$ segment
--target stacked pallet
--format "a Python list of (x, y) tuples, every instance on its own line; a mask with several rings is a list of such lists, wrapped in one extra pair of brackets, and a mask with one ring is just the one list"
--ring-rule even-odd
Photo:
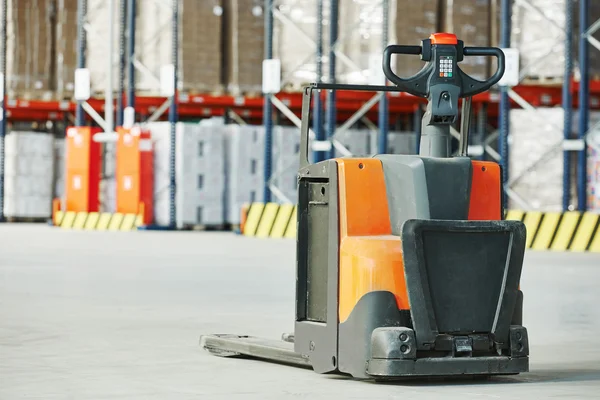
[(264, 152), (265, 132), (263, 126), (252, 126), (226, 125), (224, 138), (226, 149), (226, 183), (225, 206), (226, 222), (235, 225), (240, 224), (241, 215), (240, 211), (244, 203), (264, 201)]
[[(222, 90), (221, 78), (222, 62), (221, 50), (222, 10), (221, 0), (208, 0), (199, 2), (195, 0), (182, 0), (180, 6), (179, 70), (178, 90), (189, 93), (218, 92)], [(139, 91), (157, 95), (160, 91), (161, 68), (172, 63), (172, 12), (167, 3), (147, 1), (140, 5), (137, 20), (137, 52), (139, 56), (139, 60), (144, 66), (145, 73), (138, 72), (136, 85)]]
[(7, 6), (7, 49), (6, 92), (9, 97), (17, 97), (29, 99), (33, 98), (50, 99), (53, 94), (53, 83), (52, 78), (55, 65), (52, 55), (53, 23), (54, 8), (52, 0), (9, 0)]
[(32, 219), (47, 218), (51, 216), (53, 190), (52, 185), (54, 172), (53, 168), (54, 160), (53, 154), (54, 150), (53, 137), (47, 134), (32, 132), (11, 132), (5, 138), (5, 152), (4, 215), (9, 218), (22, 219)]
[(223, 51), (225, 71), (224, 81), (228, 92), (234, 95), (260, 93), (262, 80), (262, 62), (264, 58), (264, 0), (224, 0), (224, 29)]
[[(77, 12), (78, 0), (56, 0), (56, 46), (54, 58), (56, 61), (56, 96), (60, 99), (67, 99), (71, 98), (74, 91), (74, 76), (77, 63)], [(91, 49), (92, 52), (96, 49)]]
[[(392, 9), (395, 13), (395, 23), (390, 23), (392, 36), (389, 41), (395, 44), (416, 45), (420, 45), (422, 40), (427, 38), (433, 33), (438, 31), (439, 23), (439, 18), (440, 0), (423, 0), (409, 2), (401, 1), (397, 1), (397, 6)], [(393, 59), (394, 63), (394, 70), (400, 76), (406, 77), (411, 76), (418, 72), (425, 64), (419, 57), (411, 56), (400, 56)]]
[[(177, 186), (176, 191), (176, 223), (179, 228), (201, 225), (206, 226), (218, 226), (224, 224), (224, 197), (225, 187), (224, 170), (225, 166), (223, 125), (208, 123), (197, 124), (177, 123), (176, 128), (176, 164), (175, 169)], [(158, 122), (147, 125), (152, 137), (154, 153), (154, 220), (157, 225), (169, 225), (170, 192), (169, 188), (170, 176), (170, 124), (166, 122)]]
[[(565, 52), (564, 43), (565, 11), (565, 0), (529, 0), (528, 3), (535, 8), (525, 6), (517, 1), (513, 6), (511, 46), (518, 48), (520, 52), (520, 60), (522, 73), (526, 76), (529, 82), (541, 84), (562, 82), (564, 71), (564, 56)], [(542, 17), (539, 12), (544, 13)]]
[[(490, 47), (490, 7), (489, 0), (446, 0), (445, 5), (444, 12), (441, 17), (443, 30), (445, 32), (454, 32), (467, 46), (476, 47)], [(489, 65), (490, 60), (489, 57), (478, 56), (464, 57), (460, 65), (461, 70), (467, 74), (479, 80), (485, 80), (490, 76)]]

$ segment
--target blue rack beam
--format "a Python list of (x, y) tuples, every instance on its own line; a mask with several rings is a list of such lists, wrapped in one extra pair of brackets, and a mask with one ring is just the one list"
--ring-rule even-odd
[(169, 189), (169, 223), (171, 227), (176, 226), (176, 172), (176, 125), (178, 117), (177, 105), (178, 93), (177, 95), (178, 81), (178, 57), (179, 17), (179, 0), (172, 0), (172, 54), (173, 76), (173, 91), (172, 99), (169, 110), (170, 134), (170, 146), (169, 169), (170, 182)]
[(2, 0), (2, 14), (1, 47), (2, 51), (1, 55), (2, 81), (2, 86), (0, 89), (0, 112), (1, 116), (0, 127), (0, 222), (3, 222), (5, 218), (4, 213), (4, 188), (5, 172), (4, 168), (5, 162), (5, 151), (6, 119), (5, 89), (6, 85), (7, 45), (7, 0)]
[[(334, 84), (336, 83), (336, 59), (335, 48), (338, 37), (338, 18), (339, 14), (338, 5), (338, 0), (330, 0), (329, 42), (330, 46), (329, 57), (329, 83)], [(335, 134), (336, 126), (336, 92), (330, 90), (327, 94), (326, 120), (327, 128), (326, 130), (328, 139), (332, 139)], [(329, 158), (335, 158), (335, 149), (333, 145), (329, 153)]]
[[(84, 27), (87, 11), (87, 0), (78, 0), (77, 23), (77, 68), (85, 68), (86, 60), (85, 56), (86, 46), (86, 32)], [(75, 123), (76, 126), (83, 126), (85, 122), (85, 116), (81, 101), (79, 100), (76, 108)]]
[(123, 126), (123, 111), (124, 107), (123, 102), (126, 56), (126, 39), (127, 7), (126, 0), (119, 0), (119, 57), (118, 82), (116, 116), (116, 126)]
[[(389, 115), (389, 104), (387, 95), (384, 93), (379, 102), (379, 107), (378, 122), (379, 126), (378, 149), (378, 154), (383, 154), (387, 153), (388, 145)], [(389, 28), (389, 0), (382, 0), (382, 9), (383, 13), (382, 18), (382, 48), (384, 49), (388, 46)]]
[[(323, 61), (322, 63), (323, 54), (323, 0), (317, 0), (317, 20), (316, 24), (317, 28), (316, 47), (316, 65), (317, 83), (321, 83), (323, 74)], [(322, 141), (326, 140), (323, 124), (323, 108), (320, 94), (314, 97), (313, 120), (313, 129), (316, 135), (317, 140)], [(314, 161), (319, 162), (324, 160), (326, 155), (325, 151), (314, 151)]]
[[(581, 141), (584, 139), (589, 128), (589, 98), (590, 94), (589, 79), (589, 44), (587, 36), (587, 32), (589, 24), (588, 9), (589, 11), (589, 0), (579, 0), (579, 26), (580, 30), (579, 35), (579, 62), (581, 78), (580, 77), (579, 98), (579, 116), (578, 137)], [(587, 210), (587, 193), (586, 189), (587, 181), (587, 149), (584, 145), (584, 149), (577, 154), (577, 188), (578, 210), (583, 212)]]
[[(271, 202), (271, 192), (269, 187), (269, 183), (272, 175), (273, 119), (273, 108), (270, 93), (266, 93), (264, 99), (263, 118), (263, 122), (265, 129), (265, 141), (264, 164), (264, 189), (263, 202)], [(265, 59), (273, 59), (273, 27), (274, 23), (273, 12), (273, 0), (265, 0), (265, 36)]]
[[(571, 0), (565, 0), (565, 63), (562, 98), (562, 104), (564, 112), (564, 121), (563, 134), (565, 140), (570, 140), (572, 135), (573, 100), (571, 90), (571, 80), (573, 69), (573, 44), (572, 40), (573, 30), (573, 4)], [(563, 190), (562, 203), (563, 211), (569, 211), (571, 196), (571, 150), (563, 150)]]
[(127, 87), (127, 106), (133, 108), (135, 107), (135, 69), (134, 65), (135, 45), (136, 19), (136, 0), (127, 0), (127, 17), (128, 21), (127, 52), (127, 78), (128, 82)]
[[(509, 152), (508, 137), (510, 129), (510, 102), (508, 92), (509, 88), (503, 85), (500, 89), (499, 116), (499, 138), (500, 164), (502, 169), (503, 203), (506, 208), (507, 202), (507, 196), (504, 187), (509, 179)], [(501, 0), (501, 34), (500, 47), (505, 48), (509, 48), (511, 44), (511, 27), (512, 5), (512, 0)]]

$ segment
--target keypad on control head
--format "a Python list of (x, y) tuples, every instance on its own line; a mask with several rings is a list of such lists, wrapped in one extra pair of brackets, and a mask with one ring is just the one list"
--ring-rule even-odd
[(440, 77), (449, 78), (453, 77), (453, 60), (451, 59), (444, 58), (440, 58), (439, 63), (439, 69)]

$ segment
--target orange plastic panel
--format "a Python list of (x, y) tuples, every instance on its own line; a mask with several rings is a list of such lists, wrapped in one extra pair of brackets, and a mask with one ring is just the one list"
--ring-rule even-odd
[(339, 321), (343, 322), (349, 317), (350, 313), (362, 296), (373, 291), (389, 291), (395, 295), (399, 309), (409, 309), (403, 265), (401, 242), (398, 236), (363, 236), (347, 237), (342, 239), (340, 247), (339, 304)]
[(458, 44), (458, 40), (456, 35), (455, 34), (447, 33), (435, 33), (430, 35), (431, 44), (436, 45), (442, 44), (447, 45), (456, 45)]
[(501, 220), (502, 209), (501, 208), (501, 173), (500, 166), (494, 162), (472, 161), (473, 172), (472, 175), (472, 183), (469, 212), (468, 217), (469, 220)]
[(135, 127), (131, 129), (118, 128), (119, 139), (117, 143), (116, 177), (117, 181), (117, 212), (124, 213), (138, 213), (142, 202), (144, 206), (144, 224), (152, 223), (153, 211), (153, 156), (150, 138), (150, 132)]
[(66, 134), (66, 175), (65, 180), (66, 188), (65, 192), (66, 206), (66, 211), (85, 212), (95, 212), (99, 211), (99, 189), (101, 165), (101, 152), (100, 143), (92, 141), (93, 135), (101, 131), (100, 129), (87, 127), (68, 127)]
[(347, 236), (380, 235), (391, 235), (391, 224), (389, 216), (384, 176), (381, 161), (374, 159), (338, 159), (339, 193), (340, 238)]
[(338, 159), (339, 203), (340, 229), (339, 306), (339, 322), (345, 321), (360, 298), (371, 291), (389, 291), (395, 295), (399, 309), (409, 309), (404, 276), (401, 242), (400, 238), (391, 235), (391, 228), (383, 169), (381, 161), (374, 159)]

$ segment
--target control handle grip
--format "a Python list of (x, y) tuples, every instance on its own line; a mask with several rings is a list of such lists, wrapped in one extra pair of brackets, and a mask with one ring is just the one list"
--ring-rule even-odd
[(463, 52), (464, 56), (488, 56), (495, 57), (497, 61), (497, 70), (493, 76), (485, 81), (480, 81), (473, 78), (461, 71), (462, 85), (462, 93), (461, 97), (470, 97), (485, 91), (500, 81), (505, 71), (505, 57), (504, 53), (501, 49), (493, 47), (464, 47)]
[(397, 45), (390, 45), (385, 48), (383, 55), (383, 70), (387, 79), (403, 90), (414, 95), (423, 97), (427, 96), (427, 79), (432, 68), (426, 68), (415, 75), (407, 78), (401, 78), (392, 71), (391, 64), (391, 59), (393, 54), (412, 55), (421, 55), (423, 50), (421, 46)]

